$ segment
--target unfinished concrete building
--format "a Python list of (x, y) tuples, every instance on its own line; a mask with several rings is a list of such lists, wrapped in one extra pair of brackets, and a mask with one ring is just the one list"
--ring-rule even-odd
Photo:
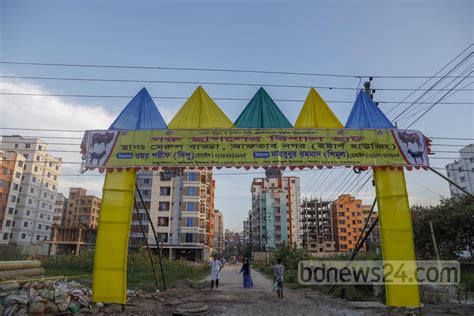
[(301, 237), (303, 248), (307, 249), (312, 253), (332, 253), (336, 251), (336, 245), (335, 236), (333, 228), (333, 214), (331, 208), (331, 202), (313, 199), (311, 200), (304, 200), (301, 205), (301, 219), (302, 235)]

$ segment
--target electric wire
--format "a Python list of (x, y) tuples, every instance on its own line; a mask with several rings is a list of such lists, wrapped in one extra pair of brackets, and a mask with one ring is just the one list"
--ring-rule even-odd
[[(452, 63), (461, 56), (474, 45), (472, 44), (471, 44), (462, 51), (456, 56), (452, 59), (436, 73), (427, 80), (422, 83), (419, 87), (420, 88), (421, 88), (431, 80), (435, 78), (440, 73)], [(396, 108), (404, 102), (410, 97), (418, 91), (419, 90), (415, 90), (406, 97), (400, 102), (398, 103), (385, 114), (387, 115), (392, 111), (396, 109)]]
[[(58, 67), (94, 68), (110, 68), (123, 69), (162, 70), (185, 71), (212, 72), (248, 73), (287, 75), (304, 76), (338, 77), (347, 78), (354, 78), (358, 79), (362, 77), (365, 78), (371, 77), (375, 78), (406, 79), (433, 78), (433, 76), (411, 75), (364, 75), (342, 74), (319, 73), (303, 72), (277, 71), (262, 70), (242, 69), (220, 68), (179, 67), (159, 66), (129, 65), (82, 64), (74, 63), (61, 63), (29, 62), (13, 61), (1, 60), (0, 64), (37, 66)], [(473, 46), (471, 45), (466, 50)]]

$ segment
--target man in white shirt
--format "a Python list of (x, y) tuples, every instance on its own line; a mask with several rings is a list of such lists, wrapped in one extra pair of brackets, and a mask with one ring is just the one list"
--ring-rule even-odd
[(210, 263), (211, 271), (211, 291), (214, 287), (214, 282), (216, 286), (216, 290), (218, 288), (219, 280), (219, 274), (223, 266), (220, 260), (218, 260), (216, 255), (214, 255), (213, 258)]

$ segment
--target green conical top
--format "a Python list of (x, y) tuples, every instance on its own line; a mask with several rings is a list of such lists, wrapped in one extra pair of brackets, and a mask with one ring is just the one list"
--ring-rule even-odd
[(234, 123), (237, 128), (291, 128), (293, 127), (289, 120), (284, 115), (272, 99), (264, 89), (261, 87), (250, 101)]

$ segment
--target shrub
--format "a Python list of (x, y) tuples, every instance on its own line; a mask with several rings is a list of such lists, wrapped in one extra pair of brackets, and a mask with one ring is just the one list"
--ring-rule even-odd
[(8, 245), (0, 245), (0, 261), (8, 261), (21, 260), (25, 260), (27, 257), (23, 253), (22, 249), (20, 246)]
[(66, 254), (51, 256), (46, 258), (42, 260), (43, 267), (48, 268), (75, 269), (79, 269), (88, 271), (92, 271), (93, 266), (94, 250), (87, 249), (80, 252), (78, 256), (76, 256), (73, 254)]

